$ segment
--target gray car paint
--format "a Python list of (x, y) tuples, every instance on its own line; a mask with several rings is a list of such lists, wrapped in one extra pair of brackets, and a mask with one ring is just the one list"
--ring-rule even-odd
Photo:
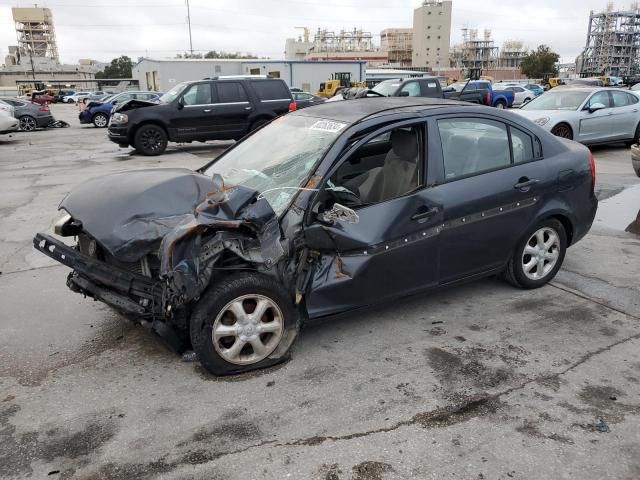
[(37, 127), (41, 128), (46, 126), (54, 119), (50, 111), (41, 111), (40, 109), (41, 105), (19, 99), (11, 98), (0, 98), (5, 102), (11, 104), (15, 109), (15, 118), (19, 119), (23, 116), (28, 115), (32, 117), (36, 120)]

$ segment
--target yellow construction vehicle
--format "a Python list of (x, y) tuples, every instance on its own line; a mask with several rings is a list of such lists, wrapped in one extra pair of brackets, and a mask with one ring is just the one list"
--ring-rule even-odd
[(332, 97), (344, 88), (367, 88), (366, 82), (351, 82), (351, 72), (337, 72), (332, 74), (330, 79), (320, 84), (320, 88), (316, 93), (317, 96), (328, 98)]

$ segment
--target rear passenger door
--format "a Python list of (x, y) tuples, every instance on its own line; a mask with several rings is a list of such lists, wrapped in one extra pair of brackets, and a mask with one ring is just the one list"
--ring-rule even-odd
[(218, 81), (213, 84), (217, 94), (217, 103), (213, 106), (212, 113), (215, 114), (213, 120), (215, 128), (215, 133), (210, 139), (238, 139), (245, 135), (249, 130), (250, 124), (249, 120), (253, 109), (247, 92), (241, 82), (235, 81)]
[(639, 111), (638, 104), (639, 100), (637, 96), (623, 91), (613, 90), (610, 92), (613, 106), (612, 110), (613, 114), (611, 117), (611, 131), (612, 139), (628, 140), (634, 137), (639, 120)]
[(433, 188), (437, 199), (444, 207), (444, 220), (441, 234), (440, 283), (444, 284), (499, 268), (505, 265), (520, 238), (535, 219), (537, 207), (553, 190), (557, 180), (542, 158), (540, 143), (530, 132), (496, 118), (486, 116), (458, 117), (440, 117), (435, 122), (433, 142), (442, 147), (437, 151), (442, 155), (440, 161), (435, 163), (441, 170), (441, 183)]

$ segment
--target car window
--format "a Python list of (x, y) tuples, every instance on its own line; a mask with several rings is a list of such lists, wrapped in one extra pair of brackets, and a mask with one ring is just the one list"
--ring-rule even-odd
[(341, 165), (328, 182), (328, 187), (337, 202), (353, 208), (379, 203), (403, 196), (421, 187), (424, 174), (422, 155), (422, 126), (396, 129), (380, 134), (363, 145)]
[(415, 81), (411, 81), (402, 86), (400, 92), (406, 92), (410, 95), (407, 96), (414, 97), (419, 97), (421, 94), (419, 83)]
[(613, 98), (613, 107), (624, 107), (638, 102), (634, 102), (632, 96), (624, 92), (618, 91), (612, 91), (611, 94)]
[[(290, 96), (289, 89), (283, 81), (273, 80), (252, 80), (250, 83), (261, 101), (270, 100), (290, 100)], [(242, 101), (241, 99), (236, 101)]]
[(509, 145), (509, 139), (506, 126), (500, 122), (478, 118), (474, 119), (444, 119), (438, 121), (443, 153), (445, 176), (447, 180), (451, 180), (470, 175), (511, 165)]
[(611, 107), (610, 101), (609, 92), (605, 91), (601, 91), (594, 94), (590, 99), (588, 103), (587, 107), (591, 107), (593, 105), (598, 103), (602, 104), (607, 108)]
[(533, 142), (531, 136), (520, 130), (512, 127), (510, 127), (514, 163), (523, 163), (534, 159), (534, 151)]
[(114, 98), (113, 100), (118, 101), (116, 102), (122, 103), (130, 100), (133, 99), (133, 95), (128, 93), (124, 93)]
[(218, 96), (219, 103), (228, 103), (247, 102), (248, 100), (246, 93), (243, 86), (238, 82), (220, 82), (216, 84)]
[(524, 89), (520, 87), (514, 87), (513, 89), (515, 92), (520, 93), (524, 92)]
[(183, 96), (183, 101), (184, 105), (190, 106), (197, 105), (206, 105), (212, 103), (211, 96), (211, 85), (208, 83), (202, 83), (200, 84), (195, 84), (190, 87)]

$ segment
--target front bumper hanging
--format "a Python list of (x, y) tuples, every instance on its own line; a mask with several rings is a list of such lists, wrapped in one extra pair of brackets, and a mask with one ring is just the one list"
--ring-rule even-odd
[[(162, 294), (158, 284), (153, 279), (124, 270), (88, 256), (48, 235), (40, 233), (34, 237), (34, 247), (44, 254), (73, 270), (69, 276), (67, 282), (68, 287), (73, 291), (90, 296), (107, 304), (121, 311), (139, 316), (154, 315), (153, 309), (160, 309), (162, 302)], [(132, 296), (143, 300), (137, 303)]]

